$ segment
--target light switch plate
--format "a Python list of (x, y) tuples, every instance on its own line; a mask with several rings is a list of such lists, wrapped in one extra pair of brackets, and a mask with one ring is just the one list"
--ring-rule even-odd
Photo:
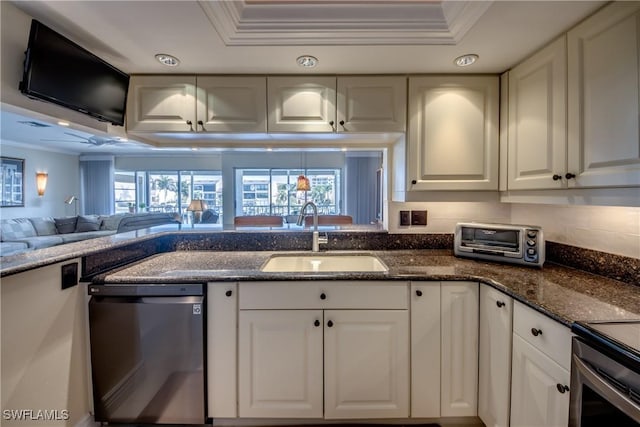
[(410, 226), (411, 224), (411, 220), (410, 211), (400, 211), (400, 226)]
[(413, 211), (412, 209), (411, 214), (411, 225), (415, 225), (426, 226), (427, 224), (427, 211), (425, 210)]

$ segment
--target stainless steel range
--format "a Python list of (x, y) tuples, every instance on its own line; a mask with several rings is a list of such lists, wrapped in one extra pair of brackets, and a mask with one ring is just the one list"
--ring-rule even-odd
[(578, 336), (573, 338), (571, 374), (570, 427), (605, 426), (623, 427), (640, 425), (640, 319), (629, 321), (577, 323), (571, 328)]

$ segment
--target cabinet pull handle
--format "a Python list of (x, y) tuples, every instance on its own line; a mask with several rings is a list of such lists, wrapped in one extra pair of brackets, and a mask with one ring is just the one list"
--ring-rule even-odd
[(420, 290), (416, 290), (416, 294), (419, 298), (420, 297), (423, 295), (423, 292)]
[(320, 299), (323, 300), (327, 299), (326, 298), (326, 294), (325, 293), (321, 293), (320, 295)]
[(330, 319), (327, 324), (327, 325), (329, 328), (333, 327), (334, 324), (333, 323)]
[(542, 334), (542, 330), (536, 328), (532, 328), (531, 331), (532, 335), (537, 336), (541, 335)]
[(505, 303), (502, 301), (496, 301), (496, 304), (498, 308), (501, 308), (505, 306)]
[(557, 174), (554, 174), (552, 177), (553, 180), (556, 181), (561, 180), (562, 178), (562, 176)]
[(232, 290), (227, 290), (225, 293), (225, 294), (227, 297), (231, 297), (233, 293)]
[(205, 126), (204, 128), (204, 124), (202, 120), (198, 120), (197, 124), (200, 125), (203, 131), (206, 131)]
[(315, 328), (316, 327), (319, 327), (320, 325), (320, 321), (316, 319), (314, 323)]
[(562, 394), (569, 391), (570, 390), (568, 386), (558, 383), (557, 386), (557, 390)]
[(567, 173), (566, 172), (565, 177), (567, 180), (576, 178), (576, 175), (572, 173)]

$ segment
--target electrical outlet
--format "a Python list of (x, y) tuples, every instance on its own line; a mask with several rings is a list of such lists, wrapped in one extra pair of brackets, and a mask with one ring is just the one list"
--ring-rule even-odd
[(410, 226), (411, 224), (411, 220), (410, 211), (400, 211), (400, 226)]
[(425, 210), (422, 210), (418, 211), (411, 211), (411, 225), (415, 225), (426, 226), (427, 224), (427, 211)]

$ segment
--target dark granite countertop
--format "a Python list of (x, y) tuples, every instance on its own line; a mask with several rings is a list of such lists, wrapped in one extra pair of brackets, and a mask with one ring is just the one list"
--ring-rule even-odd
[[(388, 273), (267, 273), (259, 271), (262, 265), (272, 254), (282, 254), (287, 252), (257, 251), (178, 251), (156, 255), (107, 275), (97, 276), (94, 282), (112, 284), (132, 282), (141, 283), (180, 283), (215, 281), (298, 280), (422, 280), (436, 281), (475, 280), (491, 285), (566, 325), (576, 321), (631, 319), (640, 319), (640, 289), (636, 286), (548, 262), (543, 269), (538, 269), (456, 258), (450, 250), (413, 250), (367, 251), (378, 256), (389, 268)], [(354, 251), (331, 251), (332, 254), (347, 253)]]

